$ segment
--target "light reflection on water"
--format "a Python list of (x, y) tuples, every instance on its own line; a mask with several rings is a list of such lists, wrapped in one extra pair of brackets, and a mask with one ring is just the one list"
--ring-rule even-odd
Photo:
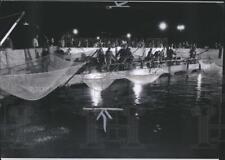
[(101, 104), (102, 100), (101, 92), (103, 92), (101, 90), (97, 90), (90, 88), (89, 91), (90, 89), (90, 93), (92, 101), (93, 106), (97, 106)]
[(133, 88), (132, 87), (135, 97), (134, 101), (136, 104), (140, 104), (141, 98), (141, 93), (143, 89), (143, 86), (140, 84), (134, 83)]
[(200, 72), (197, 77), (197, 100), (196, 98), (197, 102), (201, 96), (201, 91), (202, 79), (202, 75)]

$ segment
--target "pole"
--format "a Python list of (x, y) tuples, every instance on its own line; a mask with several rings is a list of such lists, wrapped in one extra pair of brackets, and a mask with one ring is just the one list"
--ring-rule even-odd
[[(76, 72), (63, 84), (66, 85), (67, 85), (72, 78), (73, 80), (73, 77), (78, 73)], [(96, 50), (90, 57), (90, 58), (94, 57), (94, 56), (97, 52), (99, 50)], [(87, 65), (89, 63), (87, 62), (83, 65)]]
[(12, 26), (3, 38), (0, 43), (0, 48), (2, 46), (6, 39), (11, 33), (16, 26), (25, 14), (25, 12), (23, 11), (20, 16)]

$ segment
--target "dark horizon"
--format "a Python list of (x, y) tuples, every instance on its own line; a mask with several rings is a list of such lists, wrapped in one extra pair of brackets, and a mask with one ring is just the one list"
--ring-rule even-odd
[[(132, 37), (143, 38), (157, 38), (168, 37), (169, 42), (184, 41), (188, 41), (206, 45), (211, 45), (217, 42), (223, 42), (224, 34), (224, 4), (196, 4), (168, 3), (139, 3), (129, 2), (130, 8), (114, 8), (110, 10), (105, 8), (108, 5), (113, 5), (112, 2), (91, 3), (77, 2), (3, 2), (0, 7), (0, 17), (1, 17), (15, 13), (25, 11), (26, 15), (18, 25), (11, 35), (15, 46), (20, 46), (21, 41), (21, 37), (32, 36), (37, 33), (46, 35), (48, 38), (53, 37), (58, 41), (64, 32), (72, 32), (72, 28), (77, 28), (79, 31), (78, 37), (94, 37), (98, 36), (105, 37), (119, 37), (123, 36), (128, 32), (132, 34)], [(13, 18), (5, 19), (4, 20), (0, 19), (0, 23), (2, 27), (0, 31), (0, 38), (4, 37), (3, 36), (18, 16), (14, 16)], [(158, 25), (160, 21), (165, 21), (168, 25), (167, 31), (159, 31)], [(184, 31), (180, 32), (175, 28), (179, 24), (184, 24), (186, 27)], [(27, 26), (22, 25), (25, 21), (30, 24), (28, 33), (24, 28)]]

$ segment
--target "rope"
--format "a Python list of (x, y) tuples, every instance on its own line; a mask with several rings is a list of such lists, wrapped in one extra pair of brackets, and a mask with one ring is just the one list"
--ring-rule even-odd
[(138, 47), (137, 47), (135, 51), (132, 52), (132, 54), (133, 54), (139, 50), (139, 49), (143, 49)]
[(199, 53), (196, 53), (197, 56), (198, 54), (198, 56), (208, 51), (210, 49), (206, 49), (206, 50)]
[(22, 14), (20, 13), (22, 12), (19, 12), (9, 15), (1, 17), (0, 16), (0, 20), (12, 17), (18, 15)]

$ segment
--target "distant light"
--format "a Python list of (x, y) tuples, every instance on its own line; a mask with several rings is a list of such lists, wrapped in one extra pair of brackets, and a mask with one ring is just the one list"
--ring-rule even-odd
[(130, 39), (132, 35), (130, 34), (132, 33), (127, 33), (126, 36), (129, 40)]
[(95, 38), (98, 40), (101, 38), (98, 36)]
[(73, 34), (77, 35), (78, 33), (78, 29), (73, 29)]
[(183, 25), (177, 25), (177, 30), (182, 31), (185, 29), (185, 25), (181, 24)]
[(167, 23), (165, 22), (160, 22), (158, 27), (159, 27), (160, 30), (163, 31), (167, 29)]

